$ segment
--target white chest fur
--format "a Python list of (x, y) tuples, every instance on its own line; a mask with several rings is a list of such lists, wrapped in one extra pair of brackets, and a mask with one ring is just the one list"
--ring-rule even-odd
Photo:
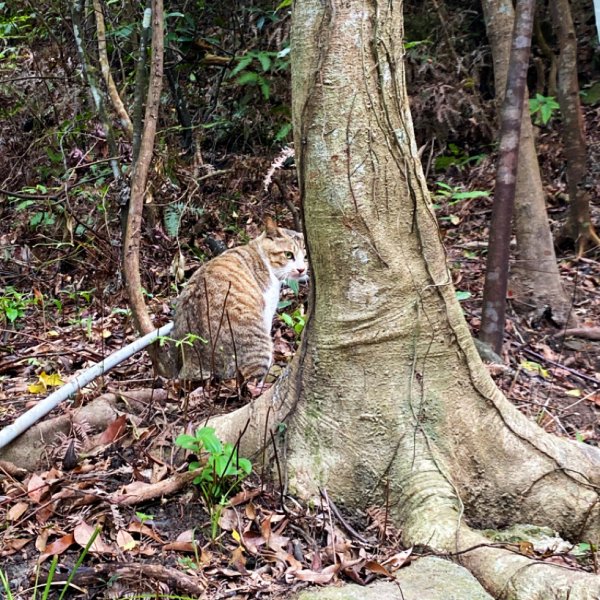
[(268, 287), (264, 294), (265, 307), (263, 315), (265, 330), (270, 333), (272, 325), (272, 321), (279, 301), (281, 286), (281, 282), (277, 279), (273, 273), (271, 273), (271, 279)]

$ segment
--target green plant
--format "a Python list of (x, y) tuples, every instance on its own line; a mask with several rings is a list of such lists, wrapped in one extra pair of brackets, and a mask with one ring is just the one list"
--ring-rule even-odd
[(269, 99), (271, 92), (271, 85), (267, 74), (272, 74), (289, 69), (289, 53), (291, 48), (287, 47), (278, 52), (262, 50), (253, 50), (248, 52), (241, 57), (237, 58), (237, 64), (231, 72), (230, 77), (236, 77), (236, 83), (241, 86), (257, 86), (260, 90), (265, 100)]
[(551, 119), (555, 111), (560, 108), (554, 97), (549, 96), (547, 97), (537, 93), (534, 98), (529, 99), (529, 108), (531, 116), (535, 117), (534, 121), (536, 125), (546, 125)]
[[(452, 186), (440, 181), (436, 182), (437, 189), (434, 194), (434, 201), (433, 208), (437, 210), (442, 207), (442, 203), (450, 207), (464, 200), (485, 197), (489, 197), (489, 192), (483, 190), (463, 191), (459, 186)], [(440, 217), (440, 221), (448, 221), (456, 226), (460, 221), (459, 215), (452, 214), (452, 215)]]
[(27, 308), (35, 304), (35, 300), (31, 294), (26, 294), (18, 291), (13, 286), (9, 286), (4, 290), (4, 294), (0, 298), (0, 316), (5, 321), (12, 323), (24, 316)]
[(211, 534), (213, 539), (217, 538), (219, 518), (232, 492), (236, 490), (243, 479), (249, 475), (252, 469), (251, 463), (248, 459), (239, 457), (236, 447), (230, 443), (223, 444), (216, 435), (214, 429), (210, 427), (202, 427), (197, 430), (195, 435), (181, 434), (175, 440), (176, 445), (194, 453), (199, 458), (189, 463), (189, 471), (200, 470), (200, 474), (194, 478), (193, 483), (198, 485), (210, 515), (211, 525)]
[(290, 314), (285, 312), (280, 314), (280, 318), (290, 327), (293, 329), (297, 336), (300, 336), (305, 326), (306, 320), (302, 307), (298, 307)]
[(173, 238), (177, 238), (180, 230), (181, 222), (184, 214), (188, 212), (195, 218), (201, 217), (205, 212), (203, 208), (189, 205), (189, 203), (179, 202), (168, 204), (164, 209), (163, 218), (164, 225), (167, 235)]
[(480, 163), (486, 155), (482, 153), (483, 154), (470, 155), (453, 143), (448, 143), (448, 153), (440, 156), (435, 159), (434, 165), (436, 170), (446, 170), (452, 166), (460, 170), (461, 170), (467, 165), (472, 163), (476, 165)]
[(468, 199), (472, 199), (484, 197), (489, 197), (490, 193), (487, 191), (482, 190), (464, 191), (459, 187), (450, 185), (439, 181), (435, 183), (439, 188), (435, 191), (434, 198), (439, 199), (445, 199), (448, 205), (453, 205), (461, 201)]

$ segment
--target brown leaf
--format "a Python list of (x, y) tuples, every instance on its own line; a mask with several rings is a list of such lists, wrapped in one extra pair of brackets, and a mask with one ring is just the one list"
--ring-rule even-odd
[(46, 546), (43, 553), (40, 557), (40, 562), (44, 557), (44, 559), (49, 556), (59, 555), (66, 551), (75, 541), (73, 534), (66, 534), (47, 545)]
[(98, 445), (106, 445), (114, 442), (117, 438), (121, 436), (125, 428), (127, 417), (127, 415), (121, 415), (111, 423), (108, 426), (100, 436), (98, 440)]
[(239, 492), (229, 500), (229, 506), (236, 506), (244, 503), (256, 497), (261, 493), (260, 489), (254, 489), (250, 490), (246, 489)]
[(302, 581), (320, 584), (329, 584), (339, 570), (340, 566), (336, 564), (327, 567), (320, 572), (316, 572), (308, 569), (304, 569), (292, 571), (293, 576)]
[(244, 550), (242, 546), (237, 546), (233, 552), (229, 564), (242, 574), (247, 576), (248, 572), (245, 567), (246, 561), (244, 554)]
[(25, 512), (29, 506), (29, 504), (25, 502), (17, 502), (8, 510), (7, 515), (8, 520), (12, 522), (17, 521)]
[(27, 484), (27, 490), (28, 496), (33, 502), (40, 503), (43, 498), (49, 491), (49, 487), (44, 480), (38, 475), (35, 473), (33, 473)]
[(130, 533), (124, 530), (119, 530), (116, 537), (116, 541), (119, 548), (125, 551), (130, 551), (134, 549), (138, 544), (131, 535)]
[(380, 564), (375, 561), (368, 560), (365, 564), (365, 569), (373, 573), (384, 576), (390, 578), (394, 578), (390, 571)]
[(128, 526), (127, 530), (132, 533), (139, 533), (140, 535), (144, 535), (160, 543), (165, 541), (150, 527), (137, 521), (132, 521)]
[(251, 531), (247, 531), (242, 534), (241, 538), (242, 542), (248, 551), (253, 554), (258, 554), (258, 547), (265, 544), (265, 540), (263, 536), (257, 532)]
[[(85, 548), (93, 534), (94, 534), (95, 528), (83, 522), (76, 526), (73, 533), (75, 540), (81, 547)], [(100, 553), (115, 554), (115, 551), (113, 547), (103, 541), (100, 534), (95, 539), (89, 549), (90, 552), (95, 553)]]
[(8, 556), (17, 552), (21, 550), (25, 546), (32, 541), (32, 538), (16, 538), (9, 540), (4, 540), (3, 544), (0, 548), (0, 557)]
[(190, 541), (177, 541), (173, 542), (167, 543), (162, 546), (164, 551), (170, 550), (178, 552), (194, 553), (197, 548), (197, 543)]
[(389, 570), (393, 572), (397, 570), (406, 564), (409, 560), (413, 548), (412, 547), (400, 552), (395, 554), (382, 562)]

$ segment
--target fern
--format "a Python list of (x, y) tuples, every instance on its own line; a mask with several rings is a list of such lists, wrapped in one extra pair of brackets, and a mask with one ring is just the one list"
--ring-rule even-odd
[(163, 220), (165, 231), (169, 237), (176, 238), (179, 234), (180, 226), (183, 216), (186, 212), (191, 213), (194, 217), (198, 218), (203, 215), (204, 209), (200, 207), (191, 206), (187, 203), (179, 202), (166, 205), (163, 215)]

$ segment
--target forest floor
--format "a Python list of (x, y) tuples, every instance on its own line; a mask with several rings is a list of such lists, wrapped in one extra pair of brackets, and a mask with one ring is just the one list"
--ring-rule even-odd
[[(100, 396), (119, 399), (119, 418), (99, 432), (91, 432), (89, 423), (78, 421), (45, 447), (40, 467), (24, 470), (0, 461), (0, 569), (6, 573), (15, 599), (31, 598), (36, 576), (40, 585), (50, 580), (57, 598), (71, 572), (70, 597), (103, 598), (108, 584), (113, 598), (135, 591), (212, 598), (277, 598), (311, 583), (323, 584), (342, 579), (365, 583), (376, 577), (386, 577), (422, 553), (399, 546), (400, 533), (388, 523), (385, 507), (373, 507), (365, 514), (349, 513), (331, 503), (324, 489), (321, 501), (307, 506), (282, 493), (281, 482), (256, 468), (225, 507), (208, 506), (186, 476), (189, 455), (173, 443), (182, 432), (191, 433), (210, 416), (250, 400), (225, 387), (192, 394), (172, 382), (156, 380), (145, 352), (126, 361), (56, 409), (49, 417), (76, 414), (79, 407)], [(81, 194), (69, 204), (68, 219), (61, 225), (63, 240), (45, 238), (25, 206), (21, 221), (0, 219), (0, 247), (4, 252), (0, 275), (0, 426), (6, 426), (62, 383), (136, 338), (118, 271), (118, 219), (94, 231), (85, 224), (89, 206)], [(271, 160), (235, 156), (218, 168), (225, 173), (209, 176), (189, 207), (175, 240), (150, 205), (144, 235), (143, 278), (152, 294), (147, 297), (157, 325), (167, 322), (176, 289), (171, 273), (176, 265), (188, 274), (217, 248), (231, 247), (257, 235), (264, 214), (272, 214), (285, 226), (292, 227), (297, 194), (293, 169), (282, 171), (272, 197), (262, 192), (262, 180)], [(546, 431), (600, 446), (600, 341), (565, 336), (549, 321), (530, 324), (509, 308), (503, 367), (490, 365), (490, 372), (512, 403)], [(454, 282), (469, 325), (477, 335), (491, 200), (485, 196), (453, 202), (439, 193), (435, 198)], [(600, 261), (598, 251), (577, 260), (569, 249), (559, 254), (560, 272), (573, 300), (573, 311), (583, 326), (600, 326)], [(305, 287), (297, 295), (286, 289), (274, 327), (276, 372), (293, 357), (304, 316)], [(557, 226), (565, 220), (564, 179), (556, 135), (548, 131), (539, 138), (551, 220)], [(440, 191), (439, 180), (454, 190), (490, 190), (493, 186), (493, 159), (485, 156), (479, 163), (428, 176), (431, 191)], [(596, 559), (584, 546), (527, 548), (514, 540), (511, 547), (550, 561), (592, 570)], [(175, 191), (163, 187), (155, 193), (164, 207), (178, 199)], [(187, 265), (175, 260), (180, 243), (186, 248)], [(84, 549), (96, 526), (102, 528), (91, 547)], [(54, 556), (58, 558), (54, 575), (47, 575)], [(139, 494), (138, 503), (126, 500), (132, 493)], [(597, 206), (593, 218), (600, 224)]]

